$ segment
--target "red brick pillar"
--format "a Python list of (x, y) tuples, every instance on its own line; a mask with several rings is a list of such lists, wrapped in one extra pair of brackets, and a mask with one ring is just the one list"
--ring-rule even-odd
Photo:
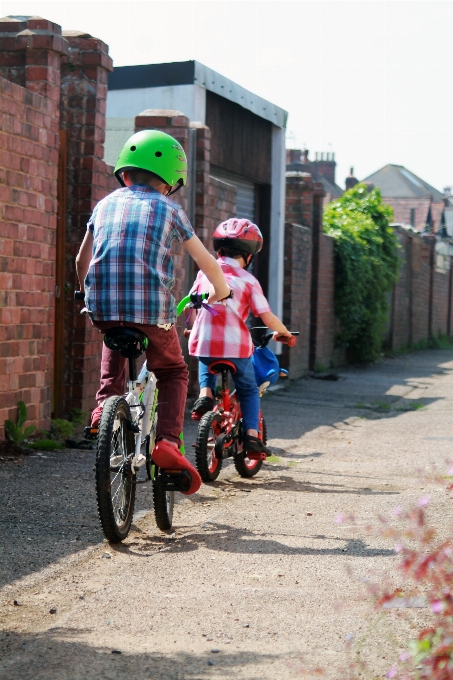
[(80, 304), (73, 303), (73, 291), (78, 288), (75, 266), (75, 258), (85, 233), (88, 220), (96, 203), (108, 193), (119, 186), (113, 175), (113, 169), (104, 163), (105, 116), (108, 72), (112, 70), (112, 61), (108, 54), (108, 46), (98, 39), (80, 31), (65, 31), (63, 35), (69, 43), (69, 55), (62, 60), (61, 87), (61, 126), (67, 136), (67, 152), (66, 241), (65, 276), (68, 292), (66, 301), (64, 350), (65, 356), (65, 367), (63, 377), (63, 413), (67, 413), (73, 408), (80, 408), (88, 413), (95, 404), (94, 398), (99, 384), (100, 355), (102, 338), (86, 317), (80, 316)]
[(210, 162), (211, 138), (211, 133), (210, 128), (203, 124), (199, 123), (191, 123), (191, 128), (195, 129), (196, 139), (196, 152), (195, 159), (196, 177), (195, 200), (195, 220), (194, 228), (198, 236), (205, 246), (209, 248), (209, 241), (213, 231), (214, 227), (212, 216), (209, 213)]
[(0, 76), (24, 87), (51, 100), (57, 104), (60, 99), (60, 65), (61, 55), (67, 53), (68, 45), (62, 34), (60, 26), (43, 18), (42, 17), (7, 17), (0, 19)]

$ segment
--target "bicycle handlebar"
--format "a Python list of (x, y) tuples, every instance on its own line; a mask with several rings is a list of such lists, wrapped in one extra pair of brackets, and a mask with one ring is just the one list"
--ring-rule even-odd
[(191, 308), (196, 309), (201, 308), (201, 303), (209, 298), (209, 293), (204, 293), (200, 294), (196, 293), (193, 293), (183, 298), (177, 305), (177, 317), (183, 312), (186, 307), (190, 305)]
[(269, 344), (270, 340), (275, 339), (275, 341), (282, 342), (280, 343), (285, 344), (289, 347), (293, 347), (296, 343), (297, 339), (295, 336), (299, 335), (299, 332), (294, 332), (291, 336), (287, 336), (282, 334), (277, 335), (274, 339), (274, 333), (267, 334), (263, 336), (257, 346), (260, 347), (265, 347)]

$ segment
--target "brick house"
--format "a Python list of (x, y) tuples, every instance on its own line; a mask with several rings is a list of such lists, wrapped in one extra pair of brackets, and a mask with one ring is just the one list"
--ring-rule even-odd
[(399, 165), (389, 164), (362, 180), (365, 183), (379, 188), (386, 203), (392, 206), (394, 213), (394, 222), (411, 225), (418, 231), (437, 232), (444, 226), (445, 220), (444, 212), (446, 200), (446, 196), (410, 171)]

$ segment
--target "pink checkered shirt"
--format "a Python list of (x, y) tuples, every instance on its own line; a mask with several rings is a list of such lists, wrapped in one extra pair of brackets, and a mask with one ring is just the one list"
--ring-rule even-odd
[[(211, 306), (219, 315), (214, 316), (204, 309), (199, 310), (190, 336), (189, 347), (189, 353), (194, 356), (218, 358), (249, 358), (253, 352), (253, 345), (246, 321), (250, 311), (256, 316), (260, 315), (271, 310), (260, 285), (256, 278), (241, 267), (236, 259), (221, 256), (218, 260), (227, 282), (234, 294), (233, 299), (229, 299), (224, 303), (215, 303)], [(210, 284), (205, 275), (200, 271), (190, 292), (207, 292)]]

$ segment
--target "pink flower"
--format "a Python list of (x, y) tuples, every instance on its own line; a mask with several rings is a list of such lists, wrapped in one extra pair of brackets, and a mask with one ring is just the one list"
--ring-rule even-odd
[(400, 553), (403, 549), (403, 545), (401, 543), (397, 543), (399, 544), (396, 544), (394, 549), (395, 551), (395, 553)]
[(338, 525), (342, 524), (345, 521), (346, 517), (342, 514), (340, 513), (336, 515), (335, 519), (335, 523)]
[(444, 608), (444, 604), (442, 601), (438, 600), (437, 601), (433, 601), (431, 604), (431, 610), (435, 613), (440, 613), (442, 612)]
[(394, 678), (397, 676), (398, 672), (398, 668), (397, 666), (394, 666), (387, 672), (386, 677), (387, 678)]
[(405, 651), (399, 655), (399, 660), (403, 662), (406, 662), (409, 658), (409, 654)]
[(418, 504), (419, 507), (424, 507), (428, 505), (430, 501), (430, 497), (428, 496), (423, 496), (419, 499)]

